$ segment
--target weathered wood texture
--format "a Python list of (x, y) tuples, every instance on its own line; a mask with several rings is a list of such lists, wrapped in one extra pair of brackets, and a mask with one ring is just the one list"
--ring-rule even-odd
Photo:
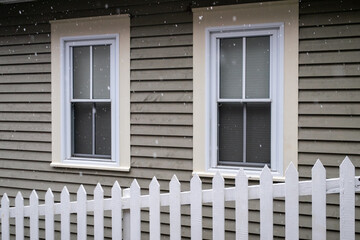
[[(355, 1), (328, 1), (324, 4), (320, 1), (307, 1), (300, 1), (299, 58), (299, 170), (299, 177), (303, 179), (311, 178), (311, 167), (317, 159), (321, 159), (326, 169), (327, 177), (338, 177), (338, 173), (335, 169), (346, 155), (354, 159), (360, 159), (360, 120), (359, 116), (360, 104), (360, 33), (359, 29), (360, 19), (359, 3)], [(340, 200), (336, 197), (327, 199), (327, 228), (326, 239), (340, 239), (338, 221), (339, 214), (338, 204)], [(311, 206), (308, 199), (300, 204), (300, 221), (311, 222), (311, 213), (306, 209)], [(355, 230), (358, 235), (360, 231), (359, 210), (359, 203), (357, 203)], [(360, 170), (359, 160), (354, 160), (357, 174)], [(312, 238), (308, 234), (305, 239)]]

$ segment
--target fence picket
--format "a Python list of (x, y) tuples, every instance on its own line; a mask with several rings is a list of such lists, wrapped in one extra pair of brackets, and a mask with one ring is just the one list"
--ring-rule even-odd
[(10, 239), (10, 235), (9, 228), (10, 227), (9, 222), (9, 199), (6, 193), (4, 193), (4, 194), (1, 201), (1, 239), (5, 240), (9, 240)]
[(15, 214), (16, 232), (16, 240), (23, 240), (24, 238), (24, 200), (22, 195), (21, 192), (18, 192), (15, 199), (15, 205), (16, 209)]
[(112, 239), (117, 240), (121, 240), (122, 238), (122, 203), (121, 199), (122, 195), (121, 188), (118, 182), (116, 180), (111, 190), (112, 202), (111, 200), (112, 220)]
[(286, 239), (290, 240), (294, 240), (299, 239), (299, 192), (298, 177), (298, 173), (295, 167), (292, 162), (291, 162), (287, 170), (286, 169), (285, 188), (285, 235)]
[(354, 165), (353, 165), (348, 157), (346, 157), (340, 166), (340, 210), (341, 208), (340, 215), (340, 240), (355, 240), (355, 196), (354, 192), (355, 188), (355, 179), (354, 181), (355, 173)]
[(192, 178), (190, 182), (190, 195), (191, 223), (191, 239), (194, 240), (202, 239), (202, 183), (198, 175), (196, 173)]
[(212, 180), (213, 194), (213, 239), (222, 240), (225, 238), (225, 220), (224, 209), (225, 211), (224, 201), (225, 197), (224, 196), (224, 180), (220, 173), (218, 171)]
[(160, 186), (155, 176), (153, 178), (149, 186), (149, 202), (150, 210), (149, 208), (150, 228), (150, 240), (159, 240), (160, 238)]
[(235, 193), (236, 223), (236, 239), (239, 240), (247, 240), (248, 238), (248, 180), (246, 175), (242, 168), (241, 168), (237, 175), (236, 174), (235, 183)]
[(104, 192), (100, 184), (101, 183), (98, 183), (94, 191), (94, 203), (96, 207), (94, 209), (94, 239), (97, 240), (103, 240), (104, 238)]
[(181, 194), (180, 196), (181, 187), (180, 183), (177, 178), (175, 174), (171, 180), (169, 185), (170, 193), (169, 197), (170, 219), (170, 239), (173, 240), (180, 240), (181, 238)]
[(47, 240), (54, 240), (54, 196), (50, 188), (49, 188), (46, 193), (45, 196), (45, 235)]
[(272, 239), (273, 237), (273, 185), (272, 174), (266, 164), (262, 171), (260, 177), (260, 210), (260, 239), (263, 240)]
[(312, 230), (313, 228), (312, 235), (312, 239), (326, 239), (326, 174), (325, 169), (320, 161), (321, 160), (317, 160), (312, 170)]
[(30, 238), (31, 240), (35, 240), (39, 238), (39, 212), (38, 207), (39, 203), (38, 196), (35, 190), (33, 190), (30, 196)]
[(140, 240), (141, 238), (141, 211), (140, 213), (141, 207), (140, 209), (141, 204), (140, 193), (140, 187), (137, 181), (135, 180), (134, 180), (131, 185), (130, 190), (130, 198), (131, 196), (130, 203), (130, 239), (133, 240)]
[(87, 232), (86, 234), (87, 228), (87, 206), (86, 208), (87, 194), (85, 189), (82, 184), (80, 186), (77, 192), (77, 206), (76, 204), (77, 212), (77, 239), (80, 240), (85, 240), (87, 237)]
[(104, 210), (112, 210), (112, 238), (119, 240), (124, 239), (141, 240), (141, 209), (149, 207), (150, 217), (150, 239), (160, 240), (161, 235), (160, 206), (169, 206), (170, 212), (170, 240), (181, 240), (181, 204), (190, 205), (190, 213), (191, 239), (202, 239), (202, 203), (212, 203), (213, 229), (213, 239), (220, 240), (225, 239), (225, 201), (235, 201), (236, 240), (248, 240), (249, 199), (260, 199), (260, 240), (273, 239), (273, 198), (285, 197), (285, 239), (299, 240), (299, 196), (307, 196), (312, 195), (312, 239), (326, 239), (326, 194), (335, 193), (340, 193), (340, 240), (355, 240), (355, 192), (360, 192), (359, 176), (355, 177), (355, 168), (347, 156), (340, 166), (340, 178), (326, 180), (326, 170), (318, 159), (312, 170), (312, 181), (299, 182), (298, 173), (292, 162), (286, 171), (285, 183), (273, 184), (271, 171), (266, 165), (260, 175), (260, 184), (256, 186), (248, 186), (248, 178), (241, 168), (235, 179), (235, 187), (225, 188), (223, 177), (217, 172), (212, 181), (212, 189), (202, 190), (202, 183), (198, 175), (194, 175), (190, 182), (190, 192), (181, 192), (181, 186), (175, 174), (169, 184), (169, 193), (160, 194), (160, 186), (155, 176), (149, 186), (149, 195), (142, 196), (140, 187), (137, 181), (133, 181), (130, 188), (122, 190), (118, 182), (114, 183), (111, 192), (111, 198), (104, 199), (104, 191), (99, 183), (94, 190), (94, 200), (87, 200), (87, 193), (82, 185), (78, 188), (76, 201), (70, 203), (70, 195), (68, 190), (65, 186), (61, 192), (60, 203), (54, 203), (54, 196), (50, 188), (45, 195), (45, 203), (39, 205), (39, 200), (35, 189), (30, 196), (30, 202), (28, 206), (24, 206), (24, 199), (20, 192), (16, 195), (14, 207), (10, 207), (9, 199), (6, 193), (2, 196), (0, 209), (1, 231), (1, 239), (10, 240), (10, 218), (15, 219), (15, 239), (24, 240), (24, 217), (30, 217), (30, 239), (39, 239), (39, 216), (45, 215), (45, 239), (54, 240), (54, 214), (60, 214), (61, 220), (61, 239), (66, 240), (70, 239), (70, 213), (77, 213), (77, 239), (87, 239), (87, 211), (94, 211), (94, 239), (104, 239)]
[(70, 195), (68, 190), (66, 186), (62, 190), (60, 198), (61, 200), (61, 238), (62, 240), (66, 240), (70, 239)]

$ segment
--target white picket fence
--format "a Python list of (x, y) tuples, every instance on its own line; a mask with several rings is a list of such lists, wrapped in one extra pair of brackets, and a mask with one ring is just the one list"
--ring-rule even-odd
[(16, 194), (15, 207), (9, 207), (9, 200), (6, 194), (2, 196), (0, 213), (1, 217), (1, 239), (6, 240), (10, 238), (9, 225), (9, 218), (15, 218), (16, 240), (24, 239), (24, 217), (30, 217), (30, 239), (39, 239), (39, 216), (45, 216), (45, 232), (47, 240), (54, 240), (54, 215), (61, 214), (61, 239), (65, 240), (70, 239), (70, 213), (77, 213), (77, 239), (86, 239), (87, 233), (87, 212), (94, 212), (94, 235), (96, 240), (104, 239), (104, 210), (111, 210), (112, 222), (112, 239), (124, 239), (141, 240), (141, 222), (140, 213), (142, 208), (149, 208), (150, 230), (150, 239), (160, 239), (160, 206), (169, 206), (170, 212), (170, 238), (174, 240), (181, 240), (181, 205), (190, 205), (191, 221), (191, 239), (197, 240), (202, 239), (202, 203), (212, 203), (213, 218), (213, 226), (217, 226), (213, 233), (213, 239), (220, 240), (225, 239), (225, 222), (224, 205), (225, 201), (235, 201), (236, 239), (248, 239), (248, 201), (252, 199), (260, 199), (260, 240), (273, 239), (273, 198), (285, 198), (285, 231), (286, 239), (294, 240), (299, 238), (299, 196), (312, 195), (312, 239), (326, 239), (326, 194), (340, 193), (340, 240), (355, 240), (355, 192), (360, 191), (359, 177), (355, 177), (355, 168), (349, 159), (345, 158), (340, 167), (340, 178), (326, 180), (325, 168), (318, 160), (312, 170), (312, 181), (298, 181), (298, 173), (292, 163), (287, 170), (285, 183), (273, 184), (272, 176), (270, 171), (266, 166), (262, 171), (260, 178), (260, 185), (248, 186), (248, 179), (241, 169), (235, 179), (235, 187), (224, 188), (224, 180), (220, 174), (216, 174), (212, 182), (212, 189), (202, 191), (202, 182), (196, 174), (191, 180), (190, 191), (181, 192), (179, 180), (174, 176), (170, 182), (169, 193), (160, 194), (160, 186), (155, 176), (149, 186), (149, 195), (141, 195), (138, 183), (135, 179), (129, 189), (122, 190), (116, 181), (112, 188), (112, 197), (104, 199), (104, 193), (100, 183), (95, 187), (93, 200), (87, 200), (87, 193), (82, 185), (77, 192), (77, 201), (71, 202), (69, 193), (66, 187), (62, 190), (60, 203), (54, 203), (54, 197), (52, 191), (48, 190), (45, 196), (45, 204), (39, 204), (37, 192), (33, 191), (30, 197), (30, 206), (24, 206), (24, 201), (21, 193)]

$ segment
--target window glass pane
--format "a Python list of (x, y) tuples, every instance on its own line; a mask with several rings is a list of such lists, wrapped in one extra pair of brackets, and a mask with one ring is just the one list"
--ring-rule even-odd
[(270, 164), (271, 133), (271, 110), (270, 103), (248, 103), (246, 111), (246, 142), (246, 161), (253, 163), (259, 163)]
[(90, 97), (90, 47), (86, 46), (87, 47), (73, 47), (73, 98), (76, 99), (89, 99)]
[(262, 37), (252, 37), (246, 38), (246, 78), (245, 82), (246, 98), (269, 98), (269, 89), (270, 67), (270, 36), (264, 36)]
[(109, 103), (96, 103), (96, 115), (95, 134), (96, 138), (95, 143), (95, 154), (104, 155), (111, 155), (111, 104)]
[(109, 45), (105, 45), (103, 46), (94, 46), (93, 49), (93, 97), (97, 99), (109, 99), (110, 97), (110, 47)]
[(243, 156), (243, 105), (239, 103), (223, 103), (218, 105), (219, 122), (218, 127), (218, 131), (219, 161), (224, 162), (242, 162)]
[(237, 99), (242, 98), (242, 72), (243, 60), (242, 38), (225, 38), (220, 40), (220, 98), (227, 99)]
[(73, 154), (92, 154), (92, 103), (73, 103), (73, 123), (72, 121), (73, 135), (72, 139), (73, 141)]

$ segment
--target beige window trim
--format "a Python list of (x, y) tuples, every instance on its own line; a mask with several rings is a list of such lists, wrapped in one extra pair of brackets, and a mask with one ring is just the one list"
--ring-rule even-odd
[[(194, 140), (193, 167), (193, 171), (202, 176), (211, 176), (215, 174), (209, 167), (209, 123), (208, 125), (209, 108), (208, 103), (209, 73), (207, 65), (208, 37), (207, 29), (215, 27), (248, 26), (255, 24), (284, 23), (284, 31), (283, 100), (283, 116), (282, 163), (281, 171), (274, 175), (279, 180), (283, 179), (284, 173), (291, 161), (297, 167), (298, 110), (298, 14), (298, 1), (294, 0), (257, 3), (243, 4), (193, 9), (193, 59), (194, 85), (193, 120), (194, 124), (193, 136)], [(223, 176), (232, 177), (236, 174), (236, 170), (233, 171), (219, 168), (218, 170), (225, 174)], [(247, 173), (254, 178), (258, 178), (260, 172), (252, 171)]]
[[(52, 108), (52, 161), (51, 166), (56, 167), (84, 168), (89, 169), (96, 169), (118, 171), (130, 171), (130, 20), (128, 15), (114, 15), (112, 16), (107, 16), (61, 20), (51, 21), (51, 80), (52, 88), (51, 92)], [(61, 39), (68, 37), (96, 36), (97, 35), (118, 35), (118, 65), (116, 66), (118, 69), (116, 78), (119, 82), (117, 92), (119, 95), (118, 109), (119, 115), (119, 127), (116, 133), (118, 139), (117, 146), (119, 149), (119, 154), (115, 164), (102, 166), (100, 163), (93, 164), (89, 163), (81, 164), (69, 161), (65, 161), (64, 152), (64, 120), (62, 111), (63, 107), (62, 81), (64, 81), (62, 72), (63, 68), (62, 64), (63, 48)]]

